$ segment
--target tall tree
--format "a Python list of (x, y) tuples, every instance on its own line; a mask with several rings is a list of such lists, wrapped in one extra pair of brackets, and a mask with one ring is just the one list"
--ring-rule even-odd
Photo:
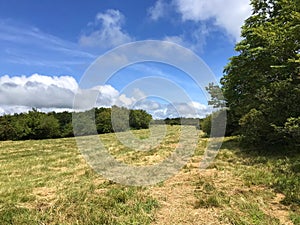
[[(276, 144), (299, 143), (300, 136), (295, 140), (295, 130), (300, 129), (300, 45), (300, 0), (252, 0), (251, 2), (253, 9), (252, 15), (246, 20), (242, 30), (242, 34), (243, 39), (236, 45), (235, 49), (239, 54), (230, 59), (230, 63), (226, 66), (224, 71), (225, 75), (221, 80), (223, 87), (223, 93), (229, 109), (228, 113), (230, 124), (244, 136), (247, 141), (253, 144)], [(288, 134), (292, 125), (293, 135)], [(293, 136), (293, 139), (288, 137)]]

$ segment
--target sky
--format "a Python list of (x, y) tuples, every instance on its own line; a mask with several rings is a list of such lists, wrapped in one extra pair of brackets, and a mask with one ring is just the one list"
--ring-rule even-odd
[[(84, 102), (93, 92), (98, 98), (91, 103), (96, 107), (116, 105), (132, 108), (141, 108), (147, 110), (155, 118), (178, 117), (203, 117), (212, 110), (204, 90), (191, 77), (188, 73), (178, 66), (156, 61), (147, 61), (132, 63), (118, 69), (105, 82), (101, 81), (102, 71), (98, 71), (96, 80), (87, 87), (82, 85), (88, 71), (97, 59), (129, 43), (151, 40), (162, 41), (177, 44), (187, 49), (181, 54), (170, 56), (184, 62), (185, 56), (184, 52), (190, 51), (198, 57), (211, 71), (217, 82), (222, 77), (224, 67), (229, 62), (229, 58), (236, 54), (234, 47), (237, 42), (241, 40), (240, 33), (244, 20), (251, 15), (250, 0), (149, 0), (145, 1), (137, 0), (91, 0), (87, 1), (73, 0), (0, 0), (0, 115), (27, 111), (34, 107), (44, 112), (74, 110), (74, 97)], [(164, 48), (146, 48), (147, 54), (154, 55), (162, 52)], [(115, 65), (119, 63), (114, 59), (109, 62)]]

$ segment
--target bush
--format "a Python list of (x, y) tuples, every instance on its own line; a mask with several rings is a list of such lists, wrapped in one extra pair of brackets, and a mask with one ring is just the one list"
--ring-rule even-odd
[(288, 142), (289, 145), (299, 145), (300, 143), (300, 117), (297, 118), (291, 117), (289, 118), (288, 118), (283, 127), (278, 126), (274, 125), (273, 126), (275, 130), (279, 135), (284, 136), (284, 137)]
[(215, 137), (220, 137), (225, 135), (225, 133), (223, 131), (225, 130), (226, 120), (226, 112), (225, 110), (222, 110), (214, 112), (213, 113), (209, 115), (200, 122), (200, 126), (202, 130), (203, 131), (205, 132), (207, 136), (213, 135)]
[(145, 129), (149, 128), (149, 125), (153, 117), (144, 110), (131, 110), (129, 116), (130, 117), (129, 122), (131, 128), (138, 129)]
[(200, 122), (200, 124), (201, 130), (207, 134), (205, 135), (208, 135), (209, 136), (211, 132), (211, 119), (212, 115), (211, 114), (207, 116)]

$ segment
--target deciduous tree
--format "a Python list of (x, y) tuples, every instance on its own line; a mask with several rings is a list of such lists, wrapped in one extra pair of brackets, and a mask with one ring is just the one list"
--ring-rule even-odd
[(265, 144), (270, 145), (279, 144), (285, 144), (293, 142), (299, 142), (300, 136), (293, 140), (285, 138), (287, 135), (282, 135), (282, 130), (288, 133), (287, 125), (293, 120), (293, 135), (300, 133), (294, 130), (299, 129), (300, 103), (300, 0), (252, 0), (253, 12), (251, 16), (246, 20), (242, 30), (242, 35), (243, 39), (234, 47), (239, 54), (231, 58), (229, 63), (224, 70), (225, 74), (221, 81), (223, 88), (223, 93), (229, 109), (228, 114), (231, 119), (229, 121), (235, 130), (239, 129), (240, 133), (245, 136), (245, 140), (253, 144)]

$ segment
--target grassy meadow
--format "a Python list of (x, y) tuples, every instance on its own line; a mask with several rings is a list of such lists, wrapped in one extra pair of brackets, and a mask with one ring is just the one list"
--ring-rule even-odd
[[(296, 152), (287, 154), (273, 153), (273, 154), (241, 149), (237, 137), (226, 138), (216, 159), (207, 169), (200, 171), (198, 167), (205, 149), (207, 138), (201, 136), (201, 131), (197, 131), (200, 137), (194, 155), (186, 166), (172, 178), (154, 185), (145, 187), (133, 187), (117, 184), (102, 177), (93, 171), (85, 161), (77, 148), (75, 138), (0, 142), (0, 224), (115, 224), (240, 224), (244, 225), (261, 224), (300, 224), (300, 154)], [(115, 158), (128, 164), (143, 165), (156, 164), (171, 154), (179, 140), (180, 126), (168, 126), (166, 134), (159, 146), (149, 150), (137, 152), (121, 144), (114, 134), (104, 134), (99, 137)], [(142, 139), (149, 137), (149, 130), (132, 131), (136, 137)]]

